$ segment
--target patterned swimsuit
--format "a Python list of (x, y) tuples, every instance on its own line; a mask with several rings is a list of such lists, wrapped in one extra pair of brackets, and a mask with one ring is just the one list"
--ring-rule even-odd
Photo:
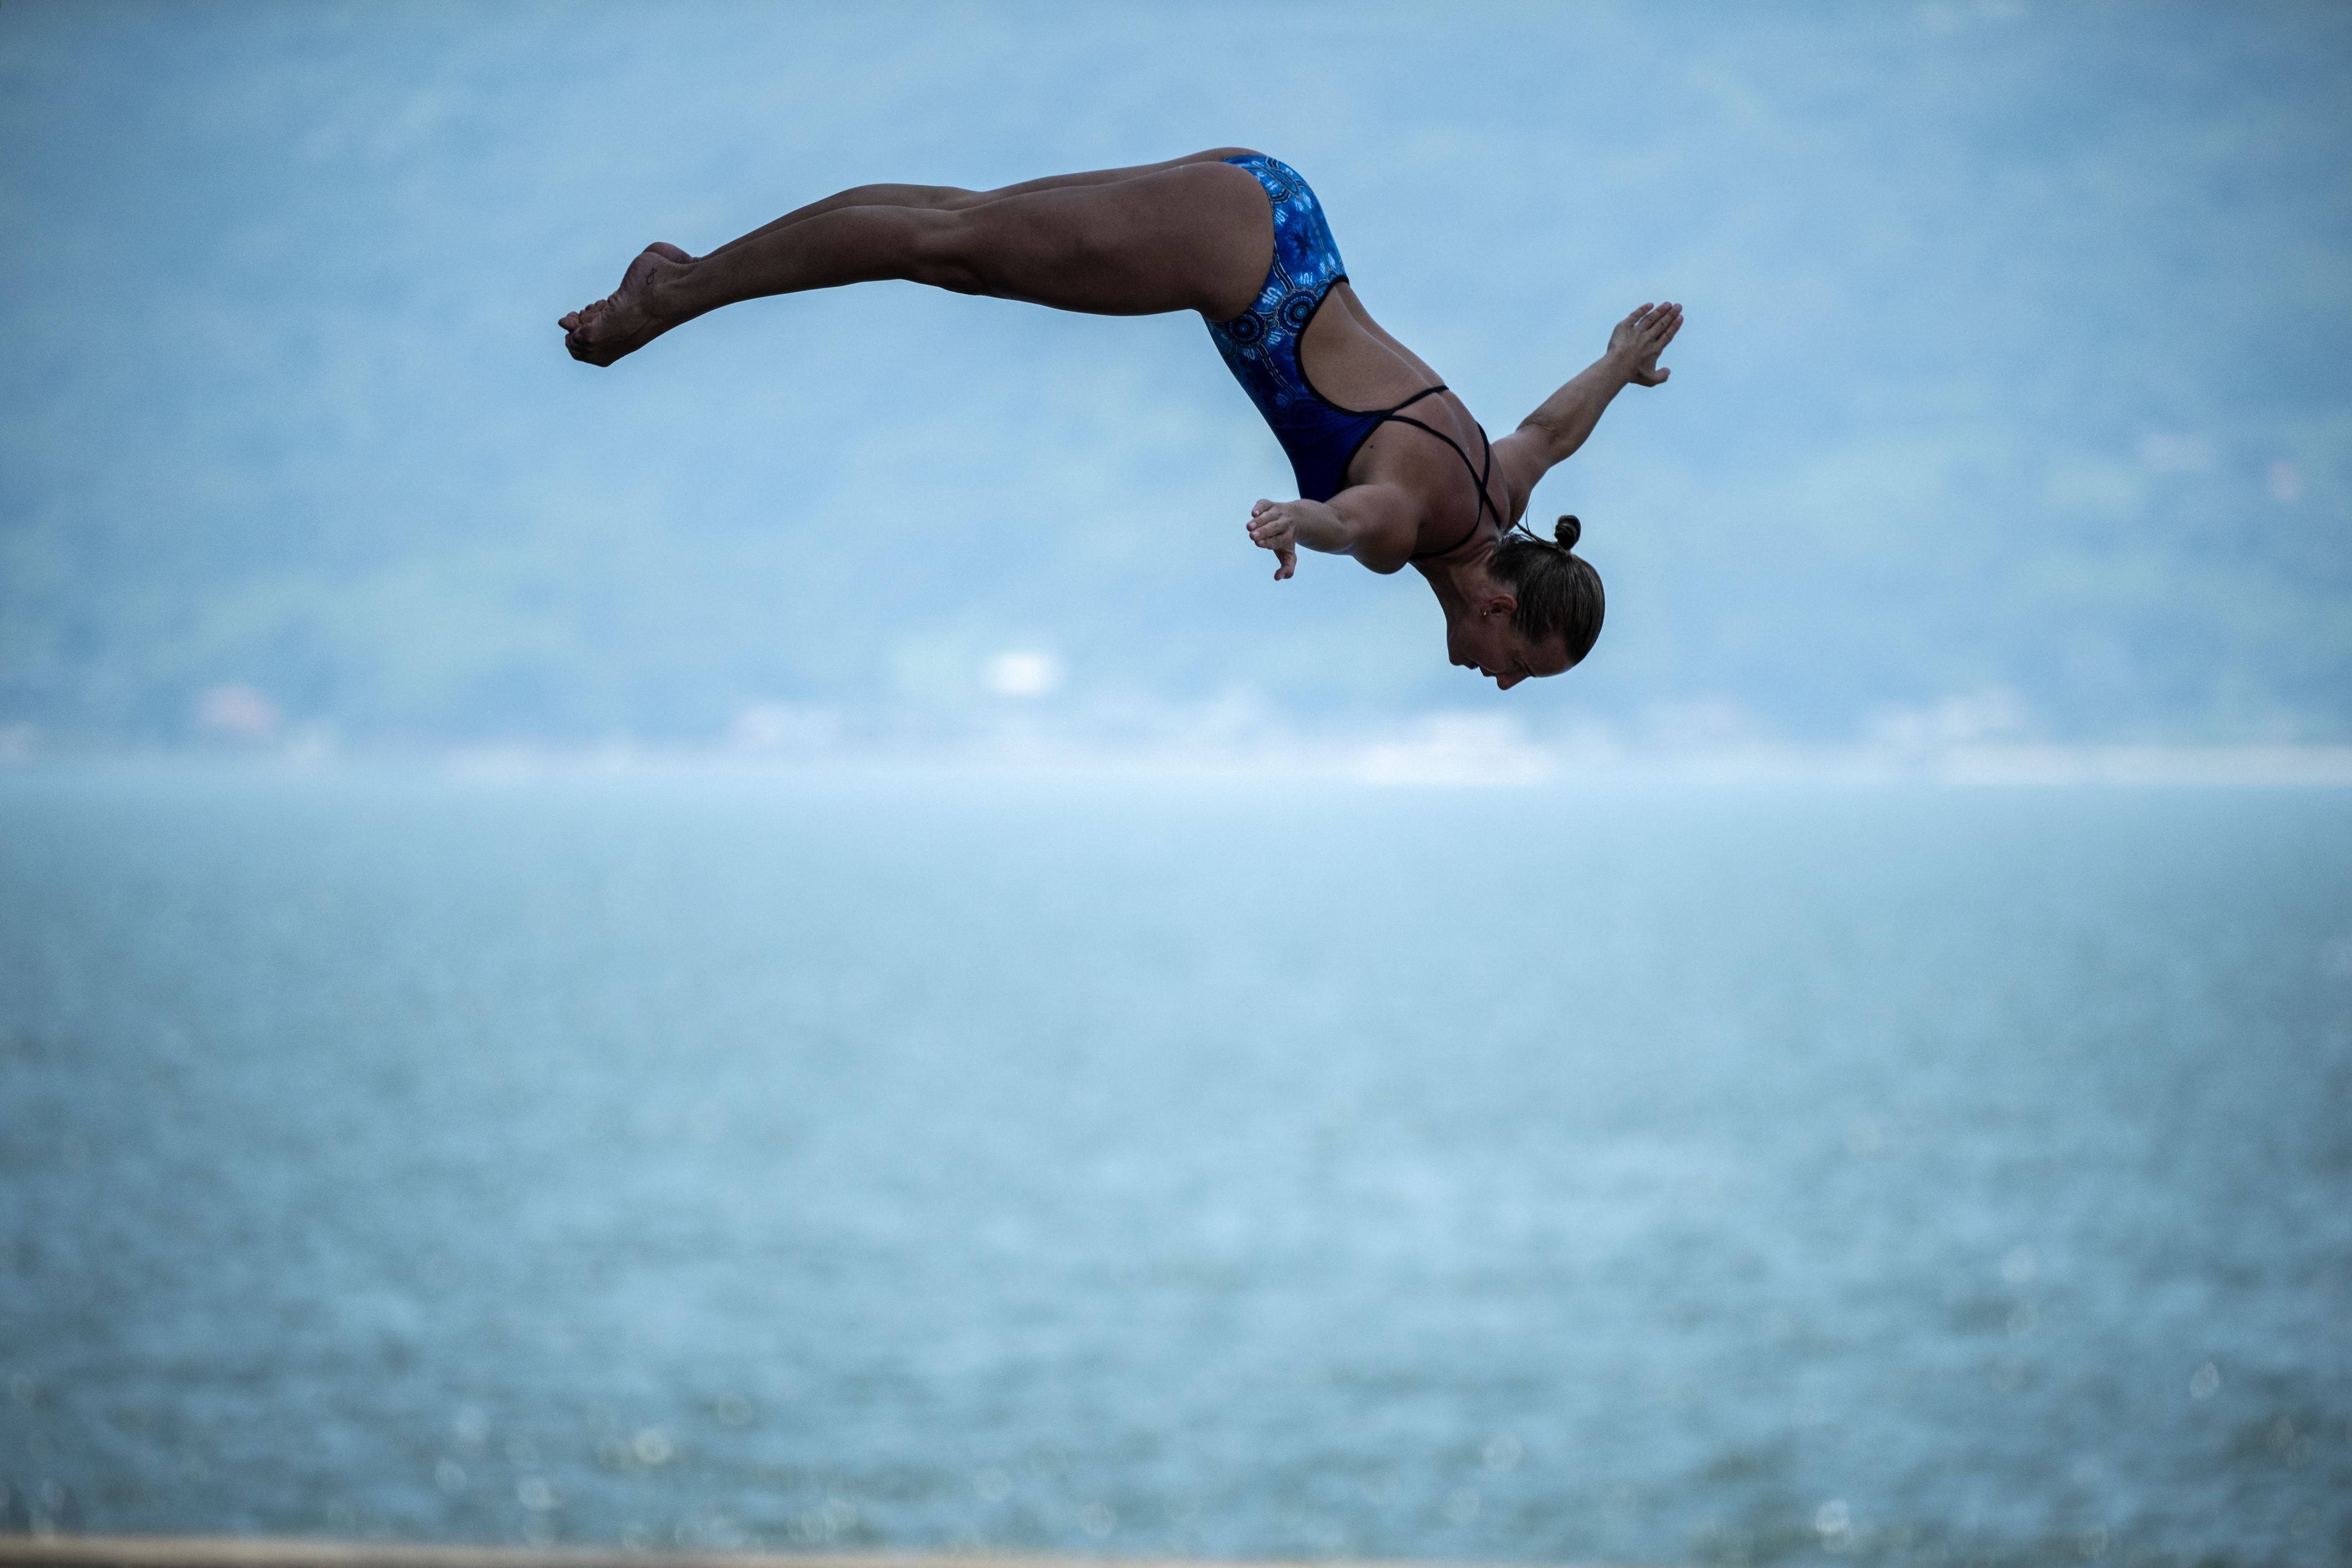
[(1479, 506), (1468, 533), (1441, 549), (1418, 552), (1414, 560), (1444, 555), (1469, 542), (1490, 510), (1501, 530), (1505, 521), (1487, 494), (1493, 450), (1480, 426), (1485, 465), (1474, 465), (1462, 447), (1444, 433), (1401, 412), (1412, 404), (1449, 390), (1441, 382), (1385, 410), (1347, 410), (1321, 396), (1307, 379), (1298, 355), (1299, 341), (1333, 285), (1347, 276), (1320, 204), (1304, 179), (1286, 164), (1261, 153), (1224, 160), (1254, 174), (1271, 201), (1275, 233), (1273, 259), (1259, 296), (1247, 311), (1227, 321), (1208, 323), (1208, 330), (1229, 368), (1260, 411), (1293, 463), (1301, 498), (1326, 502), (1346, 486), (1346, 473), (1359, 448), (1377, 427), (1390, 421), (1414, 426), (1435, 436), (1457, 452), (1477, 488)]

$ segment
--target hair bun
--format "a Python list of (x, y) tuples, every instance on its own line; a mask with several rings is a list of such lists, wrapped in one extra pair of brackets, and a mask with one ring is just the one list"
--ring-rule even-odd
[(1555, 531), (1555, 538), (1559, 545), (1563, 549), (1572, 550), (1580, 537), (1580, 521), (1574, 514), (1563, 514), (1559, 520)]

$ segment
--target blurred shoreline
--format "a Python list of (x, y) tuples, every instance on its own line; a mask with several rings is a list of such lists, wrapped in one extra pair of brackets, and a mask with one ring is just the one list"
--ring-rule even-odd
[(0, 773), (163, 768), (281, 775), (425, 776), (491, 783), (607, 777), (775, 780), (869, 776), (1020, 781), (1203, 783), (1271, 781), (1380, 786), (1747, 785), (1934, 786), (1958, 788), (2352, 788), (2352, 745), (2197, 745), (1979, 742), (1936, 746), (1759, 742), (1704, 746), (1643, 745), (1609, 741), (1531, 741), (1507, 722), (1440, 717), (1368, 736), (1226, 742), (1175, 740), (1121, 744), (1034, 734), (943, 742), (769, 748), (665, 745), (624, 739), (573, 745), (520, 742), (431, 746), (343, 746), (316, 736), (268, 746), (46, 747), (0, 743)]
[[(866, 1552), (791, 1553), (572, 1545), (542, 1547), (335, 1540), (277, 1536), (133, 1536), (0, 1535), (0, 1564), (9, 1568), (1026, 1568), (1030, 1565), (1078, 1568), (1096, 1563), (1138, 1568), (1184, 1562), (1181, 1559), (986, 1552), (955, 1552), (877, 1550)], [(1220, 1563), (1223, 1568), (1255, 1568), (1252, 1564)]]

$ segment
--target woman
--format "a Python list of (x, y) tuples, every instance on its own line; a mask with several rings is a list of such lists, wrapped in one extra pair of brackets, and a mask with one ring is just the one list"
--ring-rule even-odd
[(1293, 459), (1300, 499), (1256, 501), (1246, 529), (1253, 542), (1277, 555), (1276, 580), (1292, 575), (1297, 548), (1351, 556), (1376, 573), (1413, 565), (1431, 585), (1445, 616), (1449, 659), (1509, 687), (1572, 668), (1593, 646), (1604, 612), (1599, 574), (1571, 550), (1580, 528), (1565, 516), (1549, 542), (1516, 527), (1538, 479), (1578, 448), (1622, 385), (1661, 385), (1670, 374), (1655, 362), (1682, 323), (1679, 304), (1643, 305), (1614, 326), (1605, 354), (1495, 443), (1433, 372), (1371, 320), (1350, 286), (1316, 196), (1293, 169), (1265, 155), (1230, 147), (1159, 164), (1049, 178), (988, 192), (913, 185), (864, 185), (798, 210), (699, 258), (658, 243), (632, 261), (614, 295), (560, 319), (572, 356), (605, 366), (687, 320), (738, 300), (871, 280), (897, 279), (1078, 311), (1118, 315), (1199, 310), (1223, 357)]

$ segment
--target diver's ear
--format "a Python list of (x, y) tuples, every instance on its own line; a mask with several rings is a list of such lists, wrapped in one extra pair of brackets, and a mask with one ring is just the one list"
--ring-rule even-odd
[(1517, 605), (1515, 595), (1499, 591), (1491, 595), (1480, 604), (1479, 608), (1482, 618), (1493, 618), (1507, 621), (1516, 609)]

